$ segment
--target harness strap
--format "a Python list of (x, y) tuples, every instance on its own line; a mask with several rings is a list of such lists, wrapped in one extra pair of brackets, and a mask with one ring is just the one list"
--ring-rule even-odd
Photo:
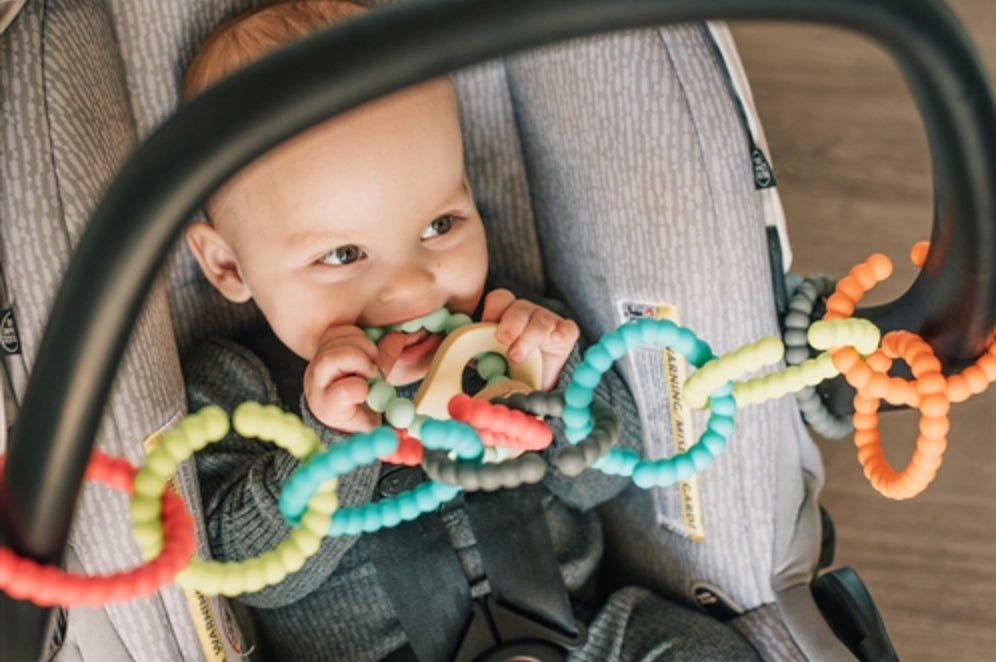
[[(409, 641), (408, 646), (396, 651), (388, 659), (394, 662), (419, 660), (424, 662), (451, 660), (471, 615), (471, 599), (469, 586), (439, 514), (433, 512), (424, 514), (414, 520), (366, 535), (368, 553)], [(398, 472), (421, 472), (421, 468), (390, 468), (382, 472), (380, 485), (398, 484), (390, 479)], [(391, 496), (382, 491), (380, 496)]]
[[(575, 622), (541, 504), (542, 488), (534, 485), (488, 493), (467, 493), (462, 495), (492, 594), (483, 604), (472, 603), (467, 580), (439, 515), (431, 512), (396, 527), (365, 534), (370, 557), (409, 642), (388, 656), (384, 662), (434, 662), (450, 660), (477, 646), (464, 641), (476, 628), (470, 627), (472, 614), (484, 608), (489, 640), (498, 645), (523, 637), (571, 648), (585, 637)], [(387, 468), (382, 472), (380, 496), (386, 496), (384, 485), (411, 487), (415, 472), (424, 477), (420, 468)], [(400, 471), (414, 474), (399, 481)]]
[(555, 629), (572, 638), (578, 635), (566, 587), (562, 578), (542, 506), (543, 488), (537, 485), (529, 485), (510, 490), (505, 489), (494, 492), (475, 492), (464, 495), (472, 529), (492, 591), (498, 601)]

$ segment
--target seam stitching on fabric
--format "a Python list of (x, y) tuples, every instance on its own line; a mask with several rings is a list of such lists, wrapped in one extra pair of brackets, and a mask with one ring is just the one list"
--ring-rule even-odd
[(527, 158), (523, 141), (522, 122), (519, 111), (519, 105), (508, 67), (507, 61), (503, 58), (500, 63), (505, 86), (508, 93), (512, 115), (512, 122), (515, 129), (518, 151), (521, 157), (527, 190), (528, 206), (530, 214), (533, 234), (536, 239), (536, 249), (539, 255), (540, 279), (539, 288), (540, 292), (547, 292), (547, 286), (551, 279), (547, 269), (548, 261), (544, 252), (533, 192), (534, 188), (534, 174)]
[[(704, 153), (702, 134), (700, 130), (699, 123), (689, 100), (688, 90), (684, 79), (676, 64), (661, 28), (657, 28), (657, 33), (676, 78), (695, 134), (695, 143), (703, 163), (708, 163)], [(707, 169), (707, 188), (710, 202), (710, 206), (714, 216), (718, 216), (718, 200), (715, 190), (712, 173)], [(757, 595), (763, 594), (764, 590), (756, 574), (752, 574), (750, 581), (752, 591)], [(736, 471), (735, 476), (739, 484), (738, 491), (745, 494), (744, 477), (740, 471)], [(746, 518), (737, 518), (742, 522), (744, 539), (749, 540), (750, 536), (749, 528), (746, 523)], [(705, 31), (704, 24), (700, 30)], [(772, 559), (768, 559), (768, 563), (772, 563)]]

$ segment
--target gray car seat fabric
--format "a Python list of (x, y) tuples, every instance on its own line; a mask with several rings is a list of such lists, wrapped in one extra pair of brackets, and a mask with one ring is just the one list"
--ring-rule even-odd
[[(545, 49), (509, 60), (509, 81), (525, 143), (533, 204), (550, 285), (563, 294), (589, 335), (596, 338), (626, 320), (629, 307), (668, 302), (680, 310), (680, 319), (721, 353), (778, 332), (765, 236), (764, 205), (750, 173), (746, 135), (704, 29), (692, 26), (609, 35)], [(819, 549), (819, 518), (814, 499), (822, 481), (821, 463), (792, 402), (783, 398), (737, 412), (738, 431), (723, 456), (693, 481), (663, 489), (643, 490), (633, 487), (602, 510), (612, 545), (611, 564), (635, 580), (694, 603), (693, 584), (701, 581), (721, 588), (744, 611), (774, 602), (780, 588), (810, 581)], [(674, 455), (673, 412), (682, 413), (669, 395), (659, 351), (634, 351), (622, 359), (622, 368), (640, 406), (650, 456)], [(759, 648), (769, 642), (790, 648), (779, 623), (760, 619), (750, 629)], [(681, 422), (692, 439), (705, 428), (705, 418), (697, 413)], [(633, 75), (612, 76), (616, 63), (626, 61)], [(688, 507), (694, 507), (695, 527), (690, 524)], [(793, 659), (783, 650), (774, 659)]]
[[(2, 258), (8, 293), (21, 333), (21, 354), (6, 358), (14, 370), (28, 370), (40, 339), (48, 309), (72, 249), (103, 186), (135, 144), (135, 130), (125, 101), (127, 97), (112, 29), (98, 6), (80, 2), (71, 7), (36, 2), (27, 4), (4, 35), (3, 48), (3, 249)], [(142, 439), (179, 416), (183, 391), (171, 330), (161, 322), (169, 317), (164, 287), (158, 287), (152, 296), (135, 330), (133, 344), (123, 364), (99, 434), (99, 447), (137, 464), (144, 460)], [(106, 489), (89, 487), (83, 491), (70, 544), (86, 573), (108, 573), (141, 561), (130, 541), (128, 501)], [(178, 589), (169, 588), (155, 597), (132, 604), (112, 605), (102, 609), (132, 656), (140, 658), (142, 649), (162, 651), (162, 659), (197, 658), (190, 618), (176, 619), (184, 604)], [(156, 628), (134, 627), (135, 623), (156, 623)], [(85, 636), (92, 641), (96, 631), (91, 629)]]
[[(772, 211), (753, 187), (744, 129), (707, 31), (701, 25), (615, 34), (542, 49), (455, 75), (464, 119), (470, 178), (489, 232), (491, 257), (497, 271), (562, 294), (577, 312), (585, 332), (600, 335), (639, 310), (672, 303), (682, 319), (719, 353), (777, 331), (764, 229)], [(23, 340), (21, 354), (7, 358), (9, 370), (29, 370), (64, 266), (99, 195), (129, 152), (174, 110), (179, 79), (195, 48), (213, 25), (258, 0), (40, 0), (27, 4), (2, 37), (0, 101), (3, 105), (0, 207), (3, 274)], [(738, 412), (738, 429), (725, 454), (689, 486), (647, 491), (632, 489), (603, 512), (612, 541), (612, 564), (673, 598), (693, 603), (692, 584), (701, 581), (721, 588), (745, 613), (733, 622), (770, 660), (829, 659), (795, 645), (777, 603), (782, 590), (807, 584), (815, 566), (819, 520), (814, 501), (822, 479), (820, 461), (789, 398)], [(181, 247), (145, 307), (97, 439), (101, 449), (141, 464), (145, 438), (173, 424), (184, 411), (178, 353), (209, 334), (232, 332), (257, 314), (251, 306), (232, 306), (213, 293)], [(186, 595), (173, 585), (151, 598), (93, 610), (70, 610), (65, 642), (56, 660), (233, 660), (248, 650), (223, 599)], [(125, 498), (102, 487), (85, 487), (70, 540), (72, 561), (88, 573), (109, 572), (139, 563)], [(641, 405), (651, 455), (672, 454), (673, 423), (659, 350), (640, 350), (624, 360), (623, 369)], [(189, 464), (176, 481), (188, 502), (199, 503)], [(697, 412), (684, 421), (697, 434), (704, 426)]]

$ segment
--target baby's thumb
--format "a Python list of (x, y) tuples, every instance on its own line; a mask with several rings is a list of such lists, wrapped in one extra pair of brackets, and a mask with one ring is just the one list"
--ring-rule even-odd
[(389, 375), (395, 364), (400, 357), (405, 347), (406, 338), (404, 334), (400, 332), (392, 332), (385, 335), (378, 344), (378, 349), (377, 366), (380, 374), (386, 378)]

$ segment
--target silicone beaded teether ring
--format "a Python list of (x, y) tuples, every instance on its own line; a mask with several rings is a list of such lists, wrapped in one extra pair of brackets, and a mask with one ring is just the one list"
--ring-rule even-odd
[[(940, 365), (928, 344), (911, 332), (894, 332), (883, 337), (881, 349), (863, 360), (854, 347), (844, 346), (831, 350), (835, 365), (855, 390), (854, 439), (865, 474), (877, 491), (890, 498), (903, 499), (915, 496), (931, 482), (942, 461), (949, 424), (947, 412), (952, 402), (959, 402), (985, 390), (989, 382), (996, 380), (996, 344), (992, 344), (974, 364), (960, 373), (945, 378), (940, 371)], [(902, 472), (895, 472), (886, 461), (881, 446), (877, 412), (882, 398), (895, 405), (920, 408), (921, 416), (917, 447), (910, 462)], [(841, 281), (828, 301), (825, 320), (842, 319), (851, 315), (866, 292), (891, 274), (892, 264), (885, 256), (877, 254), (853, 268), (847, 277)], [(902, 358), (912, 369), (914, 380), (910, 381), (887, 375), (893, 359)], [(923, 267), (929, 248), (928, 242), (918, 242), (911, 252), (911, 259), (916, 266)]]
[(533, 452), (528, 452), (517, 457), (495, 462), (484, 463), (450, 458), (446, 451), (428, 450), (423, 461), (423, 468), (430, 479), (469, 491), (493, 491), (503, 488), (512, 489), (525, 484), (535, 484), (542, 480), (546, 472), (546, 464), (542, 457)]
[(451, 419), (468, 423), (477, 431), (485, 445), (532, 451), (541, 450), (551, 443), (553, 434), (550, 428), (542, 421), (520, 410), (509, 407), (501, 403), (475, 399), (466, 394), (459, 394), (450, 399), (448, 409)]
[[(546, 463), (535, 451), (494, 463), (450, 458), (448, 453), (441, 451), (427, 451), (422, 467), (430, 478), (449, 485), (462, 487), (466, 491), (492, 491), (502, 488), (512, 489), (524, 484), (536, 484), (546, 475)], [(532, 451), (542, 450), (552, 442), (552, 431), (543, 422), (524, 412), (501, 403), (476, 400), (465, 394), (459, 394), (451, 398), (448, 409), (453, 420), (466, 422), (485, 438), (504, 447)], [(536, 392), (529, 395), (546, 396), (543, 392)]]
[(376, 343), (385, 335), (390, 332), (399, 331), (406, 333), (413, 333), (423, 329), (431, 333), (443, 332), (447, 334), (454, 330), (472, 322), (469, 316), (463, 313), (451, 313), (445, 308), (440, 308), (427, 315), (406, 322), (385, 327), (367, 327), (363, 329), (365, 334)]
[[(690, 330), (668, 321), (645, 318), (624, 325), (602, 337), (599, 342), (589, 348), (573, 373), (571, 383), (565, 391), (564, 421), (568, 440), (576, 444), (593, 429), (591, 405), (594, 390), (603, 375), (618, 358), (637, 345), (648, 344), (670, 348), (680, 353), (697, 369), (714, 358), (711, 348)], [(666, 486), (689, 477), (708, 467), (725, 448), (727, 440), (732, 431), (736, 403), (731, 394), (732, 385), (728, 382), (709, 395), (710, 416), (707, 429), (690, 449), (673, 457), (656, 460), (641, 459), (631, 450), (613, 448), (592, 466), (609, 474), (630, 476), (639, 487)]]
[(423, 483), (404, 493), (372, 503), (340, 508), (333, 516), (328, 536), (355, 535), (362, 533), (371, 533), (381, 529), (394, 527), (404, 521), (410, 521), (425, 513), (436, 510), (439, 506), (451, 500), (459, 493), (461, 489), (434, 481)]
[[(149, 596), (172, 581), (177, 572), (186, 566), (196, 549), (194, 522), (180, 496), (168, 489), (160, 496), (161, 528), (164, 540), (160, 546), (161, 552), (144, 565), (131, 570), (100, 576), (87, 576), (66, 572), (55, 566), (42, 565), (33, 560), (17, 556), (12, 550), (0, 547), (0, 589), (16, 600), (28, 600), (42, 607), (59, 606), (87, 606), (98, 607), (104, 604)], [(133, 480), (137, 470), (122, 459), (112, 458), (95, 449), (84, 474), (85, 480), (101, 482), (130, 494), (133, 490)], [(0, 472), (2, 472), (4, 456), (0, 456)]]
[[(789, 311), (784, 321), (783, 341), (785, 345), (785, 362), (791, 366), (800, 365), (810, 359), (810, 347), (808, 341), (808, 330), (813, 321), (813, 312), (816, 302), (827, 298), (834, 292), (835, 281), (827, 275), (819, 274), (804, 279), (796, 289), (789, 304)], [(829, 409), (814, 385), (809, 385), (795, 393), (796, 402), (807, 424), (816, 432), (825, 438), (838, 439), (845, 437), (853, 431), (853, 425), (850, 417), (836, 414)]]
[[(701, 409), (708, 403), (708, 394), (726, 382), (733, 382), (733, 395), (738, 408), (781, 397), (815, 385), (839, 374), (828, 352), (805, 360), (798, 365), (744, 381), (734, 381), (739, 377), (780, 361), (784, 354), (784, 345), (775, 337), (766, 337), (751, 345), (747, 345), (708, 362), (687, 379), (684, 388), (684, 396), (691, 406)], [(877, 348), (879, 336), (878, 328), (866, 320), (840, 320), (832, 323), (820, 322), (812, 326), (820, 340), (811, 342), (815, 344), (832, 339), (837, 344), (857, 345), (865, 355)]]
[[(905, 331), (886, 333), (880, 350), (868, 357), (868, 364), (882, 376), (891, 366), (892, 360), (901, 358), (912, 368), (914, 381), (901, 380), (891, 381), (884, 395), (869, 395), (866, 389), (859, 389), (854, 400), (855, 445), (866, 476), (874, 488), (885, 496), (894, 499), (906, 499), (917, 495), (929, 485), (941, 465), (947, 442), (950, 402), (945, 392), (946, 381), (940, 371), (941, 367), (930, 346), (916, 335)], [(920, 411), (919, 434), (911, 460), (903, 470), (898, 472), (890, 467), (882, 449), (877, 414), (881, 398), (897, 405), (904, 404), (917, 407)]]
[[(358, 434), (315, 455), (293, 473), (284, 484), (279, 499), (280, 512), (288, 522), (293, 523), (300, 517), (303, 507), (322, 484), (331, 478), (347, 473), (359, 466), (371, 463), (378, 457), (391, 454), (396, 448), (397, 438), (393, 430), (386, 426), (380, 426), (371, 432)], [(409, 521), (454, 498), (460, 489), (434, 482), (424, 483), (409, 491), (372, 503), (338, 508), (332, 516), (328, 536), (353, 535), (393, 527), (404, 521)], [(470, 446), (458, 432), (456, 443)], [(444, 433), (447, 442), (454, 439)]]
[[(700, 408), (705, 404), (706, 394), (728, 380), (733, 382), (733, 395), (739, 408), (798, 392), (839, 374), (830, 354), (824, 352), (797, 365), (744, 381), (734, 381), (737, 377), (782, 359), (784, 346), (776, 338), (768, 337), (752, 345), (748, 345), (708, 363), (686, 380), (685, 394), (691, 405)], [(858, 319), (848, 319), (829, 322), (817, 322), (810, 326), (807, 336), (809, 344), (819, 348), (846, 345), (854, 347), (864, 356), (878, 348), (879, 331), (870, 321)]]
[[(587, 436), (576, 443), (563, 446), (557, 449), (553, 462), (563, 474), (573, 477), (578, 475), (585, 469), (591, 466), (617, 444), (621, 431), (621, 422), (615, 409), (597, 397), (593, 397), (591, 404), (593, 424)], [(562, 418), (565, 405), (563, 391), (556, 390), (549, 392), (536, 391), (528, 394), (518, 393), (494, 401), (532, 414)]]
[(563, 446), (557, 450), (554, 461), (559, 470), (567, 476), (577, 476), (585, 469), (592, 466), (615, 447), (621, 434), (621, 421), (615, 409), (596, 396), (591, 403), (591, 408), (593, 423), (592, 428), (588, 435), (575, 444)]
[[(979, 395), (987, 389), (992, 382), (996, 382), (996, 329), (993, 329), (992, 339), (986, 349), (973, 364), (956, 374), (947, 376), (946, 381), (945, 394), (952, 403), (963, 402), (974, 395)], [(930, 248), (930, 241), (918, 241), (910, 251), (910, 260), (917, 268), (922, 268), (927, 259)]]
[[(739, 377), (780, 361), (784, 352), (784, 345), (777, 339), (770, 336), (708, 361), (697, 370), (686, 380), (682, 390), (686, 402), (695, 409), (704, 409), (708, 404), (711, 393), (724, 384), (731, 383)], [(754, 384), (760, 387), (752, 390), (759, 390), (767, 397), (767, 382), (755, 381)], [(752, 388), (742, 389), (745, 398), (750, 397)], [(740, 399), (736, 399), (738, 406), (743, 404)]]
[[(298, 528), (273, 549), (257, 557), (237, 562), (208, 561), (194, 557), (188, 567), (177, 575), (176, 580), (183, 588), (229, 596), (256, 591), (278, 582), (301, 567), (308, 558), (316, 552), (329, 526), (330, 514), (336, 510), (335, 484), (329, 482), (312, 498)], [(156, 448), (150, 453), (145, 466), (135, 477), (135, 495), (132, 500), (133, 530), (135, 538), (146, 557), (156, 553), (161, 544), (161, 528), (158, 523), (157, 500), (177, 465), (205, 446), (223, 439), (229, 431), (229, 418), (221, 408), (210, 405), (184, 419), (177, 427), (165, 433)], [(231, 424), (242, 437), (253, 437), (273, 443), (304, 462), (320, 449), (317, 436), (295, 416), (270, 405), (247, 402), (235, 409)]]

